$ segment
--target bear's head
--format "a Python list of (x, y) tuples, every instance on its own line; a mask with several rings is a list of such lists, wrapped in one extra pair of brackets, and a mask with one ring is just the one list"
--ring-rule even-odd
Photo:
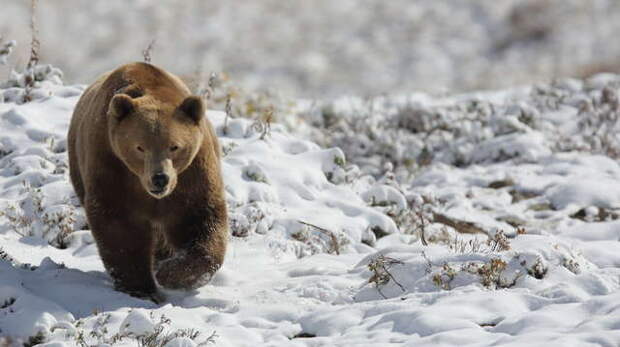
[(196, 96), (189, 96), (177, 104), (160, 102), (147, 96), (138, 98), (133, 98), (126, 94), (117, 94), (111, 99), (108, 110), (109, 118), (109, 137), (113, 152), (140, 181), (145, 190), (154, 198), (161, 199), (172, 193), (177, 184), (177, 177), (182, 172), (192, 163), (202, 144), (205, 134), (204, 128), (201, 124), (205, 110), (205, 105), (201, 98)]

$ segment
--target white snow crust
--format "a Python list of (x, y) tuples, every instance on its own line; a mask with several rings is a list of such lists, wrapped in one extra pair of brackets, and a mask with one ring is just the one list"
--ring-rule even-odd
[[(416, 96), (418, 109), (441, 112), (460, 132), (440, 130), (429, 136), (407, 129), (418, 125), (405, 123), (389, 128), (394, 103), (411, 106), (411, 100), (395, 98), (383, 104), (384, 115), (364, 119), (369, 128), (343, 128), (329, 136), (309, 118), (300, 118), (296, 130), (275, 123), (264, 139), (250, 120), (234, 118), (225, 126), (225, 113), (210, 110), (206, 116), (214, 123), (223, 149), (223, 172), (230, 213), (230, 243), (224, 265), (210, 283), (192, 292), (165, 292), (166, 301), (157, 305), (113, 290), (111, 279), (104, 271), (92, 236), (68, 179), (66, 135), (72, 111), (84, 87), (42, 82), (31, 102), (19, 103), (19, 86), (0, 89), (4, 101), (0, 106), (0, 340), (17, 344), (40, 332), (45, 346), (115, 345), (130, 346), (156, 333), (169, 346), (194, 346), (201, 343), (225, 346), (619, 346), (620, 336), (620, 163), (578, 134), (578, 100), (600, 99), (603, 87), (618, 93), (617, 76), (600, 83), (576, 81), (544, 86), (549, 93), (563, 94), (564, 103), (549, 108), (535, 89), (439, 98)], [(421, 243), (420, 235), (400, 212), (419, 205), (455, 220), (471, 223), (481, 232), (464, 234), (435, 220), (426, 224), (427, 247)], [(461, 105), (474, 99), (484, 121), (461, 122), (458, 117), (474, 112)], [(353, 125), (358, 111), (344, 101), (335, 109)], [(410, 160), (419, 161), (425, 145), (434, 156), (426, 163), (403, 169)], [(361, 150), (360, 143), (394, 145), (381, 153)], [(383, 259), (388, 275), (376, 277), (377, 259)], [(363, 131), (378, 128), (374, 141)], [(560, 136), (572, 136), (569, 142), (558, 143)], [(394, 164), (385, 164), (386, 152)], [(503, 248), (491, 240), (509, 243)]]

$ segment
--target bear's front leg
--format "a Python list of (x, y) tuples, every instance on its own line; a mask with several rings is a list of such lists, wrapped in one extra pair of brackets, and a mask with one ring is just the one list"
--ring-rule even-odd
[(88, 219), (93, 234), (96, 240), (99, 252), (106, 269), (114, 281), (115, 289), (129, 294), (133, 296), (148, 298), (157, 301), (157, 288), (152, 274), (153, 256), (152, 252), (154, 240), (151, 231), (146, 223), (138, 223), (128, 215), (106, 213), (102, 214), (100, 209), (90, 209), (95, 213), (88, 213), (89, 209), (87, 208)]
[(210, 225), (204, 222), (198, 223), (185, 223), (167, 231), (168, 239), (173, 245), (176, 250), (172, 257), (163, 261), (158, 264), (156, 276), (158, 283), (167, 289), (194, 289), (204, 285), (209, 282), (215, 273), (222, 266), (227, 244), (227, 228), (221, 223), (217, 225)]

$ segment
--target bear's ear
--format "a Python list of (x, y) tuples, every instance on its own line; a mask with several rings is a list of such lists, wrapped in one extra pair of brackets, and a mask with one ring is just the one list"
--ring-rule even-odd
[(185, 114), (188, 117), (198, 124), (202, 118), (204, 114), (205, 110), (205, 104), (201, 97), (195, 96), (189, 96), (183, 101), (179, 107), (179, 110)]
[(134, 111), (134, 105), (133, 101), (129, 95), (123, 94), (117, 94), (111, 99), (108, 111), (110, 115), (112, 115), (116, 120), (120, 121), (132, 112)]

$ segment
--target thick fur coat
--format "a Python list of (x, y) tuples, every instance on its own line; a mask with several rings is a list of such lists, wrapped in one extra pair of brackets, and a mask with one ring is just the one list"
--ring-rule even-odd
[(212, 126), (205, 115), (205, 106), (203, 100), (191, 94), (183, 82), (175, 76), (150, 64), (130, 63), (103, 75), (85, 91), (75, 108), (68, 136), (71, 181), (84, 208), (102, 260), (118, 289), (136, 296), (155, 297), (157, 290), (156, 281), (164, 287), (177, 289), (198, 287), (206, 283), (223, 263), (227, 242), (227, 213), (220, 167), (220, 148)]

